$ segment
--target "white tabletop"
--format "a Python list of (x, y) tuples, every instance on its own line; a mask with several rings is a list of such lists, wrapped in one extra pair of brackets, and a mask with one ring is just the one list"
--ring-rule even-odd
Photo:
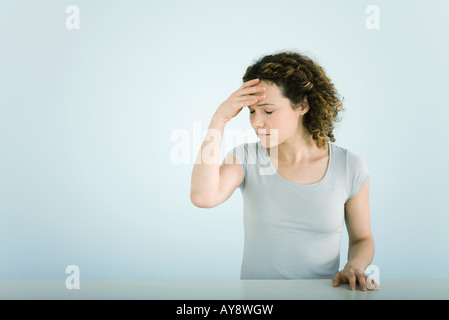
[(449, 279), (381, 279), (381, 290), (363, 292), (359, 290), (351, 291), (346, 284), (334, 289), (330, 280), (86, 280), (80, 279), (80, 289), (67, 289), (65, 280), (48, 280), (0, 279), (0, 299), (5, 300), (75, 300), (79, 299), (90, 300), (208, 300), (319, 300), (424, 300), (449, 300)]

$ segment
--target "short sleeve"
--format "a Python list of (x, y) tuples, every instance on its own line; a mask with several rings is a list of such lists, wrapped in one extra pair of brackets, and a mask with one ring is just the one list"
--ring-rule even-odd
[(227, 153), (233, 155), (234, 157), (241, 166), (244, 172), (244, 177), (242, 182), (239, 187), (242, 192), (243, 190), (245, 185), (245, 181), (247, 176), (247, 165), (248, 149), (248, 145), (246, 144), (241, 144), (235, 147), (230, 151)]
[(348, 200), (354, 197), (362, 187), (369, 179), (370, 175), (366, 164), (364, 160), (359, 156), (349, 151), (347, 153), (347, 160), (346, 164), (348, 183)]

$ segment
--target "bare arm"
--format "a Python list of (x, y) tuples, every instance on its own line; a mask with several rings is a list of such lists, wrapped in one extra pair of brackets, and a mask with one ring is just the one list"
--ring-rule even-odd
[(357, 282), (362, 291), (367, 291), (367, 285), (366, 283), (367, 277), (363, 272), (371, 263), (374, 256), (374, 243), (370, 225), (369, 190), (369, 181), (367, 181), (357, 194), (352, 199), (348, 200), (345, 206), (345, 220), (348, 232), (349, 238), (348, 261), (344, 269), (335, 276), (333, 280), (334, 286), (337, 286), (341, 283), (349, 283), (350, 289), (355, 290)]
[(222, 165), (219, 164), (221, 155), (222, 141), (223, 133), (226, 123), (234, 117), (246, 106), (252, 105), (265, 98), (265, 95), (255, 95), (266, 90), (263, 88), (254, 86), (259, 82), (257, 78), (246, 82), (225, 101), (220, 105), (212, 118), (205, 138), (195, 162), (192, 173), (190, 198), (193, 204), (199, 207), (208, 208), (216, 206), (229, 198), (242, 181), (244, 173), (241, 167), (232, 156), (225, 158)]
[(192, 203), (200, 207), (211, 207), (216, 205), (214, 199), (218, 192), (220, 180), (220, 161), (222, 142), (223, 133), (226, 121), (215, 115), (212, 119), (199, 153), (198, 154), (193, 168), (191, 180), (191, 193), (190, 195)]
[(370, 264), (374, 256), (374, 243), (370, 225), (369, 193), (369, 181), (367, 181), (357, 194), (357, 195), (347, 202), (345, 208), (345, 219), (348, 231), (349, 239), (348, 264), (358, 269), (365, 270)]

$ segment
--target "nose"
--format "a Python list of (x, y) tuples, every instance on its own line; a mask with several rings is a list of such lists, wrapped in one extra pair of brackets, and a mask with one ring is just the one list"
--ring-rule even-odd
[(251, 114), (250, 121), (253, 128), (257, 129), (264, 128), (265, 126), (264, 119), (263, 115), (260, 115), (260, 113), (254, 112), (255, 113)]

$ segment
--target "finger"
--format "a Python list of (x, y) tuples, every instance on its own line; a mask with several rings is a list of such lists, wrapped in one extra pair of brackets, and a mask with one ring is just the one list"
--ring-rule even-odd
[(266, 98), (266, 95), (262, 94), (258, 94), (260, 95), (255, 95), (251, 96), (253, 97), (259, 101), (261, 101)]
[(254, 94), (261, 93), (266, 91), (266, 87), (263, 87), (253, 86), (251, 87), (245, 88), (238, 90), (235, 92), (237, 96), (251, 95)]
[(338, 272), (334, 277), (332, 280), (333, 287), (338, 287), (340, 283), (340, 272)]
[(374, 289), (372, 290), (380, 289), (380, 284), (373, 279), (372, 281), (373, 283)]
[(259, 97), (253, 96), (255, 97), (247, 98), (249, 97), (238, 99), (240, 100), (235, 101), (235, 105), (238, 109), (239, 108), (249, 107), (256, 104), (260, 101), (263, 100), (264, 97)]
[(233, 100), (239, 102), (242, 101), (261, 100), (263, 100), (265, 97), (265, 95), (248, 95), (246, 96), (237, 97), (233, 98), (236, 100)]
[(369, 290), (373, 291), (377, 289), (380, 289), (380, 287), (379, 283), (378, 283), (372, 278), (368, 276), (366, 280), (366, 285)]
[(380, 284), (373, 280), (374, 281), (375, 289), (380, 289)]
[(367, 291), (366, 282), (366, 276), (365, 274), (361, 274), (359, 275), (358, 276), (358, 280), (359, 286), (361, 291)]
[(250, 106), (256, 104), (259, 100), (258, 98), (254, 97), (253, 98), (249, 98), (243, 99), (239, 101), (236, 101), (236, 105), (238, 108), (242, 108)]
[(356, 290), (356, 276), (353, 274), (351, 274), (348, 278), (349, 282), (349, 286), (350, 290)]
[(256, 84), (260, 81), (259, 80), (258, 78), (254, 79), (253, 79), (243, 83), (241, 87), (239, 88), (243, 88), (255, 85)]
[(366, 279), (366, 285), (367, 289), (371, 290), (375, 290), (375, 283), (374, 279), (370, 278), (372, 277), (367, 276)]

